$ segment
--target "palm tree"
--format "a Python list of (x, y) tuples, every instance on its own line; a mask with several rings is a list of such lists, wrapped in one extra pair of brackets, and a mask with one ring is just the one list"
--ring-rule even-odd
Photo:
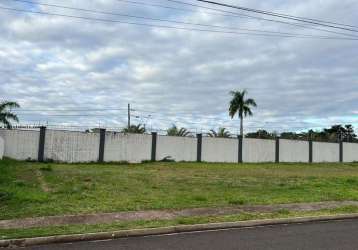
[(180, 129), (175, 125), (173, 124), (171, 128), (167, 129), (167, 135), (170, 136), (178, 136), (185, 137), (191, 134), (190, 133), (186, 128), (180, 128)]
[(129, 133), (144, 134), (146, 132), (146, 128), (143, 126), (141, 125), (143, 124), (139, 124), (137, 125), (132, 125), (128, 128), (125, 128), (121, 131), (124, 133)]
[(230, 91), (230, 93), (233, 97), (230, 103), (229, 110), (229, 115), (231, 116), (232, 120), (237, 113), (240, 120), (240, 136), (243, 137), (243, 121), (244, 117), (249, 116), (247, 115), (252, 116), (253, 114), (250, 108), (251, 107), (256, 107), (257, 105), (254, 99), (249, 98), (245, 100), (245, 96), (247, 93), (246, 89), (242, 91)]
[(6, 128), (11, 129), (12, 125), (10, 121), (11, 120), (16, 122), (20, 121), (19, 120), (16, 114), (12, 113), (11, 110), (13, 108), (20, 108), (20, 106), (18, 103), (14, 102), (7, 101), (4, 101), (0, 102), (0, 124), (6, 125), (5, 126)]
[(218, 131), (216, 131), (212, 129), (208, 134), (209, 137), (214, 137), (225, 138), (229, 138), (230, 136), (230, 132), (225, 128), (219, 128)]

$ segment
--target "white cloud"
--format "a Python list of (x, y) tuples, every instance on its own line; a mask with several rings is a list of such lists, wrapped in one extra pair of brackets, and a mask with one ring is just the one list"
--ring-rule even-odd
[[(246, 121), (252, 130), (261, 127), (278, 130), (289, 127), (308, 127), (313, 119), (319, 119), (323, 127), (333, 121), (348, 122), (352, 114), (357, 114), (356, 103), (358, 96), (358, 78), (356, 71), (358, 49), (355, 41), (341, 41), (283, 38), (272, 38), (162, 29), (118, 24), (74, 20), (66, 18), (14, 13), (0, 10), (0, 98), (18, 100), (25, 109), (48, 108), (102, 108), (110, 107), (125, 108), (128, 101), (138, 110), (153, 110), (159, 112), (152, 115), (152, 126), (157, 127), (166, 127), (175, 121), (188, 127), (237, 126), (237, 122), (228, 120), (227, 109), (230, 90), (246, 88), (259, 105), (254, 117)], [(247, 19), (211, 15), (201, 12), (175, 12), (169, 10), (122, 4), (116, 1), (91, 1), (66, 1), (66, 5), (116, 12), (124, 12), (141, 15), (233, 27), (313, 34), (324, 34), (321, 32)], [(305, 16), (338, 21), (358, 25), (355, 15), (358, 9), (353, 0), (306, 1), (302, 2), (272, 0), (268, 1), (242, 1), (242, 5)], [(126, 112), (108, 113), (108, 116), (80, 118), (68, 117), (21, 116), (23, 122), (35, 120), (49, 120), (56, 123), (90, 123), (125, 124)], [(74, 12), (46, 7), (44, 10), (58, 13), (79, 14)], [(149, 114), (137, 111), (136, 115), (145, 116)], [(101, 17), (126, 20), (111, 16)], [(140, 22), (144, 20), (130, 20)]]

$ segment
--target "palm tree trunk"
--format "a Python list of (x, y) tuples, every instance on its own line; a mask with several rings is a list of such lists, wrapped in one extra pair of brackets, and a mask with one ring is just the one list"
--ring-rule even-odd
[(240, 116), (240, 135), (242, 139), (243, 137), (243, 116)]

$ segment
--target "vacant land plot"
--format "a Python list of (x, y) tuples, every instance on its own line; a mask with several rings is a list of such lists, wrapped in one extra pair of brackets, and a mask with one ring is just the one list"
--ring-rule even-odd
[(131, 165), (109, 164), (57, 164), (22, 162), (3, 160), (0, 164), (0, 219), (22, 218), (52, 215), (75, 214), (156, 209), (176, 209), (196, 207), (214, 207), (247, 204), (274, 204), (325, 201), (358, 200), (358, 164), (220, 164), (198, 163), (152, 163)]

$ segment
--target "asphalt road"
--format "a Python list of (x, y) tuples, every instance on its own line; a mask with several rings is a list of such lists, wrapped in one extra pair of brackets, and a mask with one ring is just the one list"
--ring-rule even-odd
[(70, 244), (54, 245), (34, 247), (26, 249), (38, 250), (42, 250), (46, 249), (53, 250), (73, 249), (80, 250), (104, 249), (109, 250), (119, 249), (134, 250), (159, 250), (163, 249), (174, 250), (185, 250), (189, 249), (206, 250), (229, 250), (248, 249), (252, 250), (261, 249), (273, 249), (277, 250), (304, 249), (323, 250), (332, 249), (337, 250), (354, 249), (358, 249), (358, 220), (341, 221), (301, 224), (270, 226), (250, 228), (200, 232), (187, 233), (157, 236), (137, 237), (106, 241), (88, 242), (82, 242)]

